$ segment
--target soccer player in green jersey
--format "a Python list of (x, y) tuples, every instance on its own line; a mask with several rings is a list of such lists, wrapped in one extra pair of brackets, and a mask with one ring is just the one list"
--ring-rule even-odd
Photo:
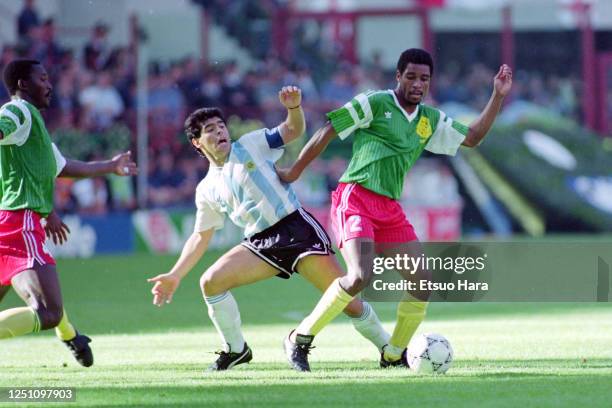
[(45, 68), (36, 60), (15, 60), (6, 65), (3, 75), (4, 83), (11, 96), (11, 101), (0, 107), (0, 300), (11, 286), (28, 306), (8, 309), (0, 312), (0, 339), (15, 337), (29, 333), (54, 328), (58, 337), (66, 344), (80, 364), (87, 367), (93, 365), (93, 355), (88, 344), (91, 340), (86, 336), (78, 333), (69, 321), (64, 310), (55, 261), (45, 247), (45, 234), (61, 244), (67, 238), (68, 228), (53, 211), (53, 196), (56, 177), (94, 177), (112, 173), (123, 176), (136, 175), (137, 169), (128, 152), (120, 154), (110, 160), (95, 162), (83, 162), (64, 158), (51, 140), (40, 112), (49, 106), (52, 88)]
[[(319, 321), (329, 321), (338, 310), (334, 305), (340, 301), (340, 295), (356, 296), (371, 282), (374, 255), (395, 258), (397, 254), (421, 255), (420, 247), (412, 226), (404, 214), (398, 201), (402, 192), (405, 176), (424, 150), (439, 154), (454, 155), (460, 145), (474, 147), (478, 145), (490, 129), (512, 84), (512, 70), (503, 64), (494, 78), (492, 96), (480, 116), (467, 126), (453, 120), (440, 110), (422, 103), (427, 94), (434, 71), (433, 61), (429, 53), (421, 49), (408, 49), (402, 53), (398, 61), (396, 75), (397, 85), (394, 90), (372, 91), (360, 94), (338, 109), (327, 114), (328, 122), (314, 134), (290, 168), (276, 170), (285, 182), (294, 182), (310, 162), (322, 152), (330, 141), (337, 137), (343, 140), (352, 135), (353, 154), (347, 169), (339, 181), (339, 186), (332, 195), (331, 220), (338, 244), (348, 268), (347, 275), (334, 281), (312, 312), (288, 337), (285, 343), (285, 349), (306, 350), (322, 326)], [(407, 366), (405, 355), (408, 342), (424, 318), (429, 293), (414, 292), (406, 295), (397, 307), (397, 320), (393, 334), (381, 354), (380, 367)], [(287, 353), (291, 366), (307, 363), (307, 353)], [(428, 271), (417, 271), (424, 278)]]

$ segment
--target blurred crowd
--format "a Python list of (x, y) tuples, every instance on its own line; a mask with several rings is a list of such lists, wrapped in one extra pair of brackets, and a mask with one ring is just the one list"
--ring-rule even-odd
[[(298, 29), (292, 62), (285, 64), (276, 56), (269, 53), (247, 69), (241, 69), (235, 61), (208, 63), (200, 59), (189, 57), (169, 63), (156, 61), (149, 66), (148, 84), (149, 168), (140, 170), (148, 172), (148, 206), (165, 208), (192, 205), (195, 186), (206, 173), (208, 164), (195, 154), (182, 132), (183, 119), (194, 109), (203, 106), (220, 106), (228, 117), (236, 115), (242, 119), (257, 119), (270, 128), (284, 119), (285, 114), (278, 101), (278, 91), (283, 84), (295, 84), (302, 89), (304, 106), (310, 133), (323, 123), (326, 112), (345, 103), (357, 93), (369, 89), (394, 88), (395, 72), (384, 69), (379, 55), (375, 54), (358, 65), (335, 61), (331, 56), (336, 50), (332, 44), (316, 49), (316, 43), (326, 43)], [(56, 38), (57, 27), (54, 19), (40, 20), (33, 0), (26, 0), (18, 19), (18, 40), (16, 44), (2, 46), (0, 57), (0, 69), (13, 59), (19, 57), (35, 58), (45, 63), (55, 89), (51, 107), (45, 115), (48, 127), (60, 141), (65, 133), (76, 133), (84, 139), (100, 141), (99, 149), (95, 147), (78, 159), (89, 160), (107, 156), (103, 148), (105, 137), (120, 127), (128, 129), (130, 137), (127, 148), (135, 149), (137, 92), (136, 83), (136, 52), (129, 47), (111, 47), (108, 42), (109, 26), (100, 21), (92, 27), (86, 45), (81, 49), (66, 49)], [(134, 186), (107, 179), (63, 181), (58, 185), (57, 205), (60, 210), (99, 214), (109, 211), (135, 208)], [(480, 111), (490, 95), (494, 71), (482, 65), (474, 64), (464, 69), (453, 65), (437, 67), (433, 82), (432, 103), (458, 102)], [(512, 97), (540, 104), (567, 116), (577, 117), (578, 82), (572, 78), (547, 77), (520, 71), (515, 74), (515, 90)], [(336, 187), (327, 175), (343, 167), (333, 160), (328, 171), (323, 167), (313, 173), (321, 175), (325, 189)], [(0, 89), (0, 101), (8, 98), (5, 89)], [(309, 51), (300, 52), (300, 47), (307, 45)], [(316, 61), (334, 62), (325, 65)]]

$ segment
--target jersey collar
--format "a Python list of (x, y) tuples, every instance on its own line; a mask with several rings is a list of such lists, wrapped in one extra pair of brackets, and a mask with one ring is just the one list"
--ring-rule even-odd
[(416, 117), (418, 114), (420, 108), (420, 104), (418, 105), (417, 106), (415, 110), (410, 114), (408, 114), (405, 110), (400, 104), (393, 90), (388, 90), (388, 91), (391, 95), (397, 107), (402, 113), (408, 121), (408, 122), (412, 122)]
[(10, 100), (18, 103), (25, 103), (29, 104), (29, 102), (22, 98), (16, 95), (12, 95), (10, 98), (12, 99)]
[(18, 103), (24, 104), (25, 106), (29, 106), (37, 111), (39, 111), (38, 108), (31, 103), (24, 99), (16, 95), (12, 95), (11, 97), (11, 101)]

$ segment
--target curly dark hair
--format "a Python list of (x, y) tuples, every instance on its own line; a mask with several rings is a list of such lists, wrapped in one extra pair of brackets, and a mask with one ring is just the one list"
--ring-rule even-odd
[(397, 69), (402, 75), (405, 70), (408, 64), (411, 63), (421, 65), (428, 65), (430, 68), (430, 75), (433, 76), (434, 70), (434, 65), (433, 60), (429, 52), (425, 50), (417, 48), (412, 48), (404, 51), (400, 56), (397, 65)]
[(190, 143), (200, 156), (205, 157), (203, 153), (199, 149), (195, 147), (191, 141), (200, 137), (203, 124), (207, 120), (216, 117), (220, 118), (225, 124), (226, 122), (223, 112), (218, 107), (204, 107), (196, 110), (189, 115), (185, 121), (184, 126), (185, 132)]
[(18, 80), (29, 80), (33, 67), (37, 65), (41, 65), (40, 61), (29, 59), (17, 59), (8, 63), (4, 69), (3, 74), (3, 78), (4, 84), (10, 95), (15, 95), (18, 89)]

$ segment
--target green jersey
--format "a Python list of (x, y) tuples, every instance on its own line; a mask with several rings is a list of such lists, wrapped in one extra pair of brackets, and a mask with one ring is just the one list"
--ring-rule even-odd
[(424, 104), (419, 104), (414, 112), (410, 115), (401, 107), (393, 90), (369, 91), (358, 95), (339, 109), (329, 112), (327, 116), (341, 139), (353, 135), (353, 154), (347, 169), (339, 182), (357, 183), (374, 192), (395, 199), (399, 199), (403, 190), (405, 175), (425, 149), (433, 153), (455, 155), (457, 150), (467, 135), (468, 127), (447, 117), (442, 111)]
[(19, 98), (14, 98), (0, 108), (0, 130), (4, 136), (0, 141), (0, 210), (14, 210), (29, 209), (44, 216), (48, 215), (53, 209), (53, 198), (55, 179), (65, 165), (66, 161), (51, 140), (39, 110), (31, 104)]

